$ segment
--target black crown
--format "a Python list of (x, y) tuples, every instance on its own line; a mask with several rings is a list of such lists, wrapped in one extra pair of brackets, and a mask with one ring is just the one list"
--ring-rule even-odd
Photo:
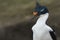
[(49, 12), (46, 6), (42, 6), (38, 4), (40, 3), (36, 3), (36, 7), (34, 9), (35, 12), (38, 12), (38, 15), (44, 14)]

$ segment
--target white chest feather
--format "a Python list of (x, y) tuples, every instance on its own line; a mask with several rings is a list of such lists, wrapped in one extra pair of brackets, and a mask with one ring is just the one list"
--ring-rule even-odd
[[(35, 25), (32, 27), (33, 35), (33, 40), (42, 40), (44, 36), (45, 39), (44, 34), (47, 38), (48, 37), (47, 33), (48, 34), (50, 33), (47, 31), (52, 30), (50, 27), (45, 24), (47, 19), (48, 19), (49, 14), (47, 13), (45, 14), (40, 16), (40, 17), (37, 21)], [(48, 38), (51, 39), (51, 37)], [(47, 40), (47, 39), (46, 38), (46, 40)]]
[(46, 21), (48, 18), (49, 14), (47, 12), (46, 14), (40, 15), (40, 16), (36, 23), (32, 28), (32, 30), (36, 29), (37, 31), (37, 29), (42, 30), (44, 30), (42, 29), (47, 27), (45, 27), (46, 25)]

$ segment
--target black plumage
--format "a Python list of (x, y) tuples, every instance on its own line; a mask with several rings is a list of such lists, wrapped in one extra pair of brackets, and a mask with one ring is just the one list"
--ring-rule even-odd
[(53, 40), (57, 40), (56, 37), (56, 33), (53, 31), (49, 31), (50, 35)]

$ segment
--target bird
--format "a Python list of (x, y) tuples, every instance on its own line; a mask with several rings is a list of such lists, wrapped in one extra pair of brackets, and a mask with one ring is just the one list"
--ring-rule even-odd
[(33, 14), (35, 17), (39, 16), (39, 17), (36, 22), (32, 27), (33, 36), (33, 40), (58, 40), (56, 38), (56, 34), (54, 30), (48, 25), (47, 26), (46, 22), (49, 16), (49, 12), (47, 7), (45, 6), (40, 5), (37, 1), (36, 3), (36, 7), (34, 9)]

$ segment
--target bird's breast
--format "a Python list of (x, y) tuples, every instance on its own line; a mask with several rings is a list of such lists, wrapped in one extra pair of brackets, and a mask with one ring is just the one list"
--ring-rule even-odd
[(45, 25), (34, 25), (32, 28), (33, 32), (40, 33), (47, 31), (47, 27), (46, 29)]
[(39, 38), (40, 37), (41, 37), (49, 31), (46, 29), (44, 29), (46, 28), (41, 26), (40, 28), (38, 25), (34, 25), (32, 28), (33, 32), (34, 35)]

